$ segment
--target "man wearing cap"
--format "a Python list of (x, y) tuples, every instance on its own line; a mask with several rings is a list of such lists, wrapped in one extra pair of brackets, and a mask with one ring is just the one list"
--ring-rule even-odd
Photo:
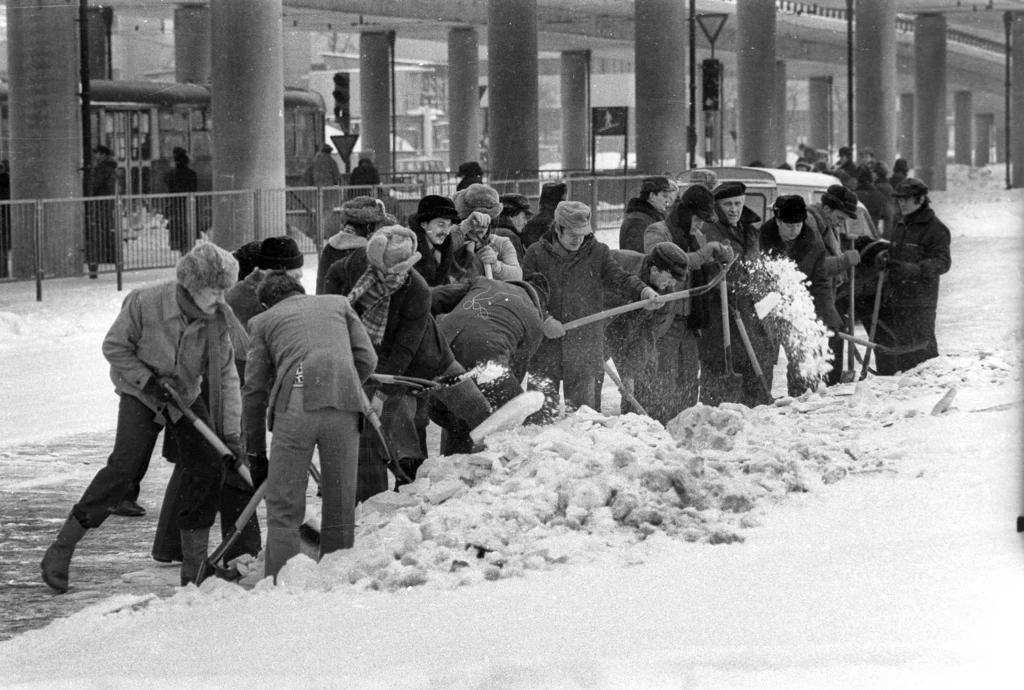
[[(799, 270), (807, 276), (809, 283), (808, 288), (814, 304), (815, 314), (824, 325), (835, 333), (844, 328), (844, 323), (836, 307), (834, 277), (860, 263), (860, 253), (853, 249), (847, 250), (838, 256), (831, 256), (827, 251), (820, 234), (806, 222), (808, 218), (806, 201), (800, 195), (785, 195), (777, 198), (773, 206), (774, 216), (762, 226), (760, 239), (763, 252), (772, 256), (788, 258), (796, 263)], [(799, 372), (797, 358), (793, 356), (788, 358), (787, 380), (789, 396), (796, 397), (817, 386), (815, 382), (805, 379)], [(833, 355), (833, 368), (825, 378), (829, 386), (839, 383), (842, 370), (843, 340), (834, 334), (828, 341)], [(766, 376), (771, 380), (771, 371), (764, 371)]]
[[(721, 298), (717, 290), (707, 294), (709, 306), (707, 327), (703, 330), (700, 345), (701, 375), (701, 403), (716, 405), (722, 402), (739, 402), (751, 407), (771, 402), (762, 389), (745, 349), (733, 347), (733, 371), (742, 375), (742, 391), (734, 391), (727, 372)], [(713, 223), (705, 224), (703, 231), (707, 241), (730, 246), (738, 259), (727, 275), (728, 283), (734, 283), (745, 275), (747, 269), (740, 263), (745, 259), (754, 259), (761, 253), (759, 231), (752, 225), (761, 219), (745, 205), (746, 185), (737, 181), (724, 181), (714, 190), (718, 219)], [(732, 306), (738, 307), (762, 371), (770, 372), (776, 361), (778, 346), (761, 325), (748, 298), (734, 293), (729, 296)], [(722, 269), (711, 265), (704, 273), (709, 280)]]
[(420, 200), (416, 213), (409, 216), (408, 223), (416, 238), (418, 247), (423, 257), (417, 264), (417, 271), (430, 287), (447, 284), (453, 281), (459, 272), (455, 264), (454, 256), (457, 238), (452, 237), (453, 223), (459, 221), (459, 214), (452, 199), (438, 195), (427, 195)]
[(927, 186), (920, 179), (909, 177), (898, 184), (893, 195), (899, 206), (901, 217), (894, 227), (890, 249), (880, 254), (875, 262), (886, 267), (891, 290), (879, 318), (889, 329), (879, 327), (877, 339), (880, 344), (901, 347), (924, 346), (904, 354), (893, 355), (876, 351), (877, 372), (881, 375), (889, 375), (908, 370), (922, 362), (938, 356), (935, 324), (941, 275), (951, 268), (950, 231), (937, 217), (930, 205)]
[(554, 211), (558, 204), (565, 199), (568, 187), (564, 181), (546, 183), (542, 184), (538, 205), (538, 212), (534, 217), (528, 220), (520, 236), (524, 251), (550, 231), (554, 218)]
[(299, 529), (304, 518), (307, 475), (315, 447), (319, 453), (323, 506), (320, 534), (320, 555), (354, 546), (359, 417), (362, 411), (361, 387), (377, 365), (377, 356), (363, 325), (347, 299), (336, 295), (308, 296), (299, 281), (283, 271), (271, 271), (261, 284), (257, 294), (268, 310), (252, 319), (248, 373), (243, 390), (243, 411), (247, 453), (266, 457), (266, 431), (273, 431), (266, 498), (267, 514), (266, 576), (275, 578), (284, 563), (299, 552)]
[(844, 146), (839, 148), (838, 153), (838, 159), (833, 169), (833, 174), (838, 171), (842, 171), (845, 175), (854, 176), (856, 171), (856, 165), (853, 160), (853, 151), (851, 147)]
[[(657, 358), (652, 373), (638, 384), (639, 397), (650, 401), (645, 406), (653, 417), (665, 421), (698, 402), (700, 365), (698, 341), (700, 330), (709, 326), (709, 297), (704, 295), (668, 303), (664, 309), (674, 316), (665, 333), (657, 340)], [(661, 243), (672, 243), (686, 253), (688, 270), (674, 287), (678, 291), (687, 290), (705, 284), (707, 280), (706, 272), (698, 269), (711, 262), (729, 263), (734, 255), (730, 246), (717, 242), (707, 242), (701, 230), (704, 224), (716, 222), (717, 217), (715, 200), (711, 192), (703, 185), (694, 183), (685, 191), (664, 222), (655, 223), (647, 228), (644, 237), (644, 249), (649, 254)], [(691, 174), (691, 182), (697, 173), (714, 173), (710, 171), (694, 170)]]
[(644, 233), (648, 226), (664, 220), (669, 207), (675, 199), (676, 190), (665, 176), (655, 176), (642, 179), (639, 196), (628, 200), (625, 210), (625, 216), (620, 227), (618, 248), (643, 253)]
[(503, 207), (496, 190), (484, 184), (473, 184), (455, 194), (454, 202), (462, 222), (453, 232), (455, 239), (455, 262), (469, 278), (485, 274), (486, 266), (490, 267), (493, 278), (501, 280), (521, 280), (523, 275), (514, 246), (508, 238), (491, 233), (490, 229), (493, 220), (499, 216)]
[(333, 264), (345, 258), (357, 248), (365, 247), (367, 239), (378, 227), (387, 224), (395, 224), (394, 219), (387, 216), (381, 200), (368, 196), (358, 196), (342, 203), (340, 217), (341, 229), (327, 240), (321, 252), (317, 269), (315, 294), (323, 294), (325, 277)]
[(521, 265), (525, 252), (520, 236), (529, 220), (533, 215), (529, 198), (522, 194), (510, 193), (501, 196), (502, 212), (491, 222), (491, 234), (508, 238), (511, 242), (516, 252), (517, 259)]
[[(550, 286), (548, 309), (551, 317), (544, 322), (545, 339), (531, 363), (531, 370), (550, 378), (556, 387), (560, 382), (564, 383), (566, 399), (573, 405), (596, 406), (595, 376), (604, 363), (602, 323), (591, 324), (566, 332), (561, 324), (604, 310), (604, 289), (612, 289), (632, 300), (657, 298), (658, 293), (634, 275), (629, 274), (611, 257), (609, 248), (595, 239), (592, 232), (590, 207), (580, 202), (564, 201), (555, 208), (555, 228), (527, 250), (523, 267), (527, 274), (538, 272), (545, 276)], [(653, 302), (645, 308), (654, 309), (664, 305)]]
[(333, 187), (342, 185), (344, 180), (337, 163), (332, 155), (334, 149), (329, 145), (325, 144), (318, 149), (304, 172), (304, 180), (307, 185), (318, 187)]

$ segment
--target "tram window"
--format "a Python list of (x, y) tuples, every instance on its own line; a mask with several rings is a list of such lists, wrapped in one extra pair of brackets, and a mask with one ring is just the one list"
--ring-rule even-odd
[(191, 111), (191, 127), (192, 131), (206, 131), (208, 128), (208, 120), (205, 109), (197, 108)]

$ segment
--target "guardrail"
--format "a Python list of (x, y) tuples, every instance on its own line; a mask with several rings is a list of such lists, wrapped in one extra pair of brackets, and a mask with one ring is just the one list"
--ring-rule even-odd
[[(239, 244), (285, 233), (295, 237), (304, 253), (318, 253), (327, 239), (343, 229), (341, 204), (357, 196), (371, 196), (381, 200), (387, 212), (403, 225), (416, 210), (419, 200), (427, 194), (454, 195), (454, 186), (424, 181), (414, 183), (339, 187), (291, 187), (286, 189), (10, 201), (0, 202), (0, 283), (21, 280), (35, 280), (37, 299), (41, 300), (44, 279), (115, 274), (118, 291), (123, 288), (123, 272), (170, 267), (201, 238), (231, 237)], [(582, 201), (592, 207), (592, 224), (595, 230), (619, 227), (627, 200), (639, 193), (640, 176), (596, 177), (568, 177), (566, 198)], [(519, 179), (489, 182), (501, 194), (516, 192), (529, 197), (536, 212), (542, 185), (551, 179)]]

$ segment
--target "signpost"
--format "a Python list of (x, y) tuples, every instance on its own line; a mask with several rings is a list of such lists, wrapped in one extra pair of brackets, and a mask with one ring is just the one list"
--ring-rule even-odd
[[(722, 130), (721, 115), (722, 85), (724, 70), (722, 62), (714, 58), (714, 45), (730, 15), (722, 13), (695, 15), (695, 21), (710, 44), (711, 57), (702, 61), (702, 109), (704, 114), (705, 154), (705, 166), (713, 166), (714, 118), (713, 113), (719, 113), (719, 129)], [(721, 151), (720, 156), (725, 152)]]
[(628, 107), (592, 107), (591, 168), (592, 177), (596, 172), (596, 150), (597, 136), (624, 136), (623, 157), (623, 173), (628, 174)]

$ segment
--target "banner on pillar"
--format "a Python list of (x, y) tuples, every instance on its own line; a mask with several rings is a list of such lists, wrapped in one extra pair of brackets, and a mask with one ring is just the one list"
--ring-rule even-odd
[(592, 130), (595, 136), (622, 136), (627, 135), (628, 107), (593, 107), (592, 112)]

